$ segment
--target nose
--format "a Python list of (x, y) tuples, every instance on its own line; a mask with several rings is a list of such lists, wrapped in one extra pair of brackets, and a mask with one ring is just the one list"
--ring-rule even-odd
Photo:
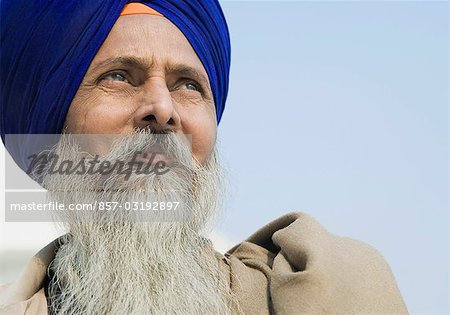
[(140, 128), (149, 128), (155, 132), (172, 130), (173, 131), (180, 128), (181, 120), (174, 104), (169, 90), (164, 82), (155, 81), (149, 83), (145, 88), (139, 108), (136, 110), (134, 119), (135, 127)]

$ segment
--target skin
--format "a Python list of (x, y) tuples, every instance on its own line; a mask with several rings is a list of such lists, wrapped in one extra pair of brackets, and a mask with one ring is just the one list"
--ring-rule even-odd
[(135, 128), (149, 127), (156, 132), (171, 131), (188, 138), (189, 134), (192, 138), (192, 151), (194, 159), (203, 164), (209, 157), (213, 149), (217, 133), (217, 126), (214, 102), (207, 74), (199, 58), (181, 31), (166, 18), (147, 14), (120, 16), (92, 62), (75, 96), (66, 116), (66, 132), (76, 134), (131, 134)]

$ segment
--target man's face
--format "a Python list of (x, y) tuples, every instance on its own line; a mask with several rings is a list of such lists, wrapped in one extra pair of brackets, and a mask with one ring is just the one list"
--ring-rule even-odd
[(91, 64), (69, 109), (66, 119), (67, 133), (84, 134), (131, 134), (135, 128), (143, 128), (148, 127), (156, 132), (170, 130), (180, 135), (187, 134), (192, 136), (192, 152), (195, 159), (202, 164), (207, 160), (213, 149), (216, 137), (216, 116), (214, 102), (207, 74), (201, 62), (188, 41), (179, 29), (165, 18), (151, 15), (132, 15), (119, 18)]

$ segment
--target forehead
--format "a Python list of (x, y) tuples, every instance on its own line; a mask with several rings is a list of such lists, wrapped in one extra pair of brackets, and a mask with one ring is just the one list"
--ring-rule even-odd
[(163, 17), (145, 14), (120, 16), (94, 59), (92, 66), (94, 66), (109, 58), (116, 58), (124, 56), (132, 56), (141, 60), (145, 60), (156, 67), (168, 64), (177, 64), (189, 66), (195, 69), (207, 77), (207, 74), (200, 60), (189, 42), (181, 31), (171, 22), (167, 18)]

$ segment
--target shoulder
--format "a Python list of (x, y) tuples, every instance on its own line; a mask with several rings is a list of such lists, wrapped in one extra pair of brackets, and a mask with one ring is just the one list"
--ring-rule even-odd
[(42, 249), (34, 256), (30, 260), (24, 268), (19, 276), (14, 282), (0, 286), (0, 309), (2, 314), (46, 314), (47, 304), (44, 289), (43, 287), (47, 273), (47, 269), (54, 257), (60, 238), (50, 243)]
[(38, 291), (31, 295), (31, 297), (25, 299), (23, 294), (14, 286), (14, 282), (9, 284), (0, 285), (0, 314), (17, 315), (26, 315), (30, 314), (37, 315), (47, 315), (47, 302), (45, 294), (44, 288), (39, 289)]
[[(273, 307), (283, 313), (291, 313), (300, 310), (307, 313), (408, 313), (389, 265), (379, 251), (372, 246), (361, 241), (332, 234), (314, 218), (305, 212), (291, 212), (267, 224), (253, 234), (244, 242), (234, 247), (229, 253), (243, 259), (242, 248), (252, 248), (251, 252), (247, 250), (247, 255), (262, 251), (268, 252), (265, 261), (270, 268), (270, 272), (266, 273), (270, 279), (269, 289), (272, 297)], [(257, 252), (255, 248), (260, 248)]]

